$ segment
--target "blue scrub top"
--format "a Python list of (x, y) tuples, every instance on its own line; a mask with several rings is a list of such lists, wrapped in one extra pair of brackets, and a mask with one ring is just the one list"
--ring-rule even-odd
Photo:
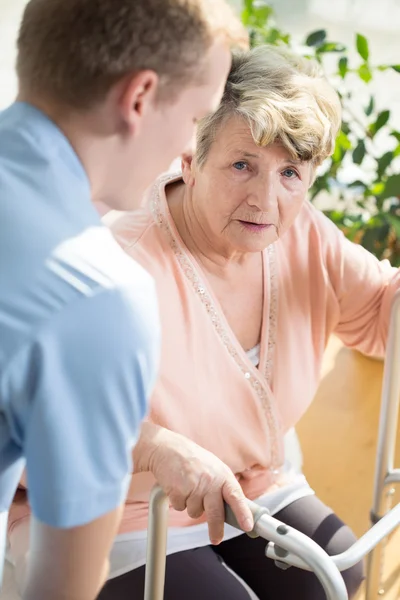
[(0, 512), (8, 509), (24, 466), (27, 471), (29, 498), (34, 515), (42, 522), (55, 527), (66, 528), (84, 524), (114, 509), (124, 501), (132, 468), (131, 454), (156, 376), (159, 356), (160, 331), (154, 282), (148, 274), (122, 251), (100, 219), (91, 202), (89, 182), (81, 163), (65, 136), (44, 114), (26, 103), (16, 103), (0, 114)]

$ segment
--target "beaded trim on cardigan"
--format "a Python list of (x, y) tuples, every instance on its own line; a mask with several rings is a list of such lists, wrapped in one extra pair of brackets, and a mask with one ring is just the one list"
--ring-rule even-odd
[[(270, 470), (277, 471), (283, 462), (283, 455), (280, 431), (280, 426), (277, 414), (273, 407), (272, 393), (267, 386), (261, 384), (259, 378), (263, 376), (254, 368), (252, 373), (246, 363), (236, 350), (230, 339), (204, 283), (201, 279), (194, 266), (182, 249), (170, 225), (168, 217), (163, 209), (160, 193), (167, 183), (177, 178), (178, 174), (167, 174), (158, 179), (152, 191), (150, 207), (154, 221), (164, 232), (173, 251), (180, 267), (186, 277), (192, 285), (194, 291), (201, 301), (209, 316), (219, 337), (233, 359), (260, 399), (265, 415), (270, 441), (271, 463)], [(276, 269), (275, 247), (272, 243), (267, 249), (267, 253), (269, 265), (270, 281), (269, 331), (268, 336), (266, 369), (264, 375), (268, 385), (271, 381), (276, 335), (278, 292)]]

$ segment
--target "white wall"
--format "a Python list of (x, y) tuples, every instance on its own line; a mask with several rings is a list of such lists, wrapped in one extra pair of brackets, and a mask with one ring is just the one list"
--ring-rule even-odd
[(13, 101), (16, 93), (17, 85), (14, 69), (15, 59), (15, 41), (18, 29), (18, 25), (26, 0), (0, 0), (0, 109), (3, 108)]

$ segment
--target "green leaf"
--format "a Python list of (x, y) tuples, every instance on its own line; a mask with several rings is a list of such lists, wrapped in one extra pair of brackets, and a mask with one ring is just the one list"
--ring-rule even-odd
[(324, 173), (323, 175), (319, 176), (316, 178), (310, 191), (310, 196), (311, 202), (322, 190), (330, 192), (330, 184), (329, 180), (328, 173)]
[(395, 148), (393, 152), (393, 156), (396, 157), (400, 156), (400, 144), (398, 144), (396, 148)]
[(256, 23), (260, 27), (264, 25), (271, 15), (272, 13), (272, 8), (269, 6), (261, 6), (253, 9)]
[(369, 194), (372, 196), (380, 196), (383, 192), (385, 188), (385, 184), (384, 183), (380, 181), (372, 185), (372, 186), (369, 191)]
[(370, 116), (372, 113), (374, 109), (375, 101), (374, 103), (374, 98), (372, 95), (370, 98), (370, 101), (368, 105), (365, 109), (364, 111), (366, 115), (366, 116)]
[(339, 52), (343, 52), (347, 49), (346, 48), (343, 44), (341, 44), (334, 42), (327, 42), (318, 46), (316, 50), (318, 54), (319, 53)]
[(242, 11), (241, 18), (244, 25), (247, 26), (250, 24), (251, 19), (253, 15), (253, 0), (244, 0), (244, 7)]
[(266, 39), (268, 40), (266, 43), (274, 44), (281, 39), (281, 33), (278, 29), (274, 28), (270, 30), (268, 35)]
[(250, 13), (248, 9), (246, 8), (244, 8), (241, 14), (241, 18), (242, 22), (246, 27), (249, 25), (250, 21)]
[(342, 120), (341, 129), (347, 136), (349, 134), (351, 130), (349, 124), (347, 122), (343, 121)]
[(358, 165), (360, 165), (362, 162), (366, 153), (366, 151), (365, 144), (363, 140), (359, 140), (358, 144), (354, 150), (352, 155), (354, 163)]
[(266, 36), (265, 37), (265, 43), (270, 44), (277, 44), (277, 42), (282, 42), (288, 45), (290, 37), (289, 35), (284, 35), (280, 30), (276, 28), (273, 28), (268, 31)]
[(369, 83), (372, 79), (372, 75), (369, 67), (367, 63), (363, 63), (358, 69), (358, 73), (360, 77), (365, 83)]
[(367, 39), (362, 35), (358, 33), (356, 35), (356, 47), (359, 54), (363, 59), (364, 61), (368, 61), (369, 55), (369, 47)]
[(396, 131), (392, 131), (390, 135), (394, 137), (395, 137), (395, 138), (400, 144), (400, 132)]
[(374, 254), (379, 258), (381, 257), (383, 248), (386, 244), (386, 239), (390, 231), (389, 223), (384, 223), (376, 222), (375, 223), (376, 219), (372, 219), (362, 238), (361, 242), (362, 246)]
[(400, 197), (400, 174), (396, 174), (391, 176), (386, 180), (384, 189), (380, 197), (381, 200), (394, 197)]
[[(336, 139), (335, 147), (334, 151), (332, 155), (332, 162), (340, 164), (344, 157), (347, 151), (351, 149), (351, 142), (346, 134), (342, 131), (340, 131)], [(331, 173), (335, 174), (335, 170), (332, 166)]]
[(253, 27), (256, 29), (265, 29), (266, 26), (270, 17), (273, 13), (273, 9), (269, 6), (264, 3), (259, 3), (252, 1), (246, 1), (242, 13), (242, 23), (248, 27)]
[(342, 225), (344, 221), (346, 215), (343, 211), (331, 210), (328, 210), (324, 211), (325, 215), (334, 223), (337, 225)]
[(394, 153), (392, 151), (388, 151), (380, 157), (377, 161), (378, 167), (377, 174), (380, 179), (383, 175), (384, 175), (387, 168), (388, 168), (392, 161), (394, 157)]
[[(287, 47), (290, 43), (290, 34), (288, 33), (283, 33), (277, 29), (276, 30), (272, 29), (270, 34), (269, 39), (274, 36), (274, 31), (278, 31), (276, 32), (279, 33), (279, 38), (278, 36), (277, 41), (287, 45)], [(270, 43), (273, 43), (269, 41), (268, 43), (272, 44)]]
[(376, 121), (369, 126), (369, 130), (372, 137), (374, 137), (378, 131), (384, 127), (387, 123), (390, 117), (390, 111), (388, 110), (384, 110), (379, 113), (377, 118)]
[(400, 65), (391, 65), (391, 68), (397, 72), (399, 72), (400, 74)]
[(326, 30), (317, 30), (308, 35), (306, 39), (306, 45), (310, 46), (317, 47), (321, 45), (325, 42), (327, 34)]
[(249, 33), (249, 40), (250, 48), (254, 48), (257, 44), (257, 35), (255, 31), (253, 30), (252, 29)]
[(345, 130), (341, 130), (338, 135), (337, 139), (337, 143), (343, 148), (347, 150), (351, 149), (352, 145), (350, 140), (348, 136), (344, 131)]
[(343, 80), (348, 71), (348, 58), (346, 57), (341, 57), (338, 62), (338, 68), (340, 76), (341, 76)]

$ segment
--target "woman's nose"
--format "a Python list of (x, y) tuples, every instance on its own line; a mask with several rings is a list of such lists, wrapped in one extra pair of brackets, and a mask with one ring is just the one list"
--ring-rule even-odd
[(274, 209), (277, 205), (278, 196), (277, 189), (277, 184), (276, 179), (272, 176), (264, 176), (257, 186), (252, 196), (250, 204), (257, 206), (258, 209), (264, 212), (269, 212)]

